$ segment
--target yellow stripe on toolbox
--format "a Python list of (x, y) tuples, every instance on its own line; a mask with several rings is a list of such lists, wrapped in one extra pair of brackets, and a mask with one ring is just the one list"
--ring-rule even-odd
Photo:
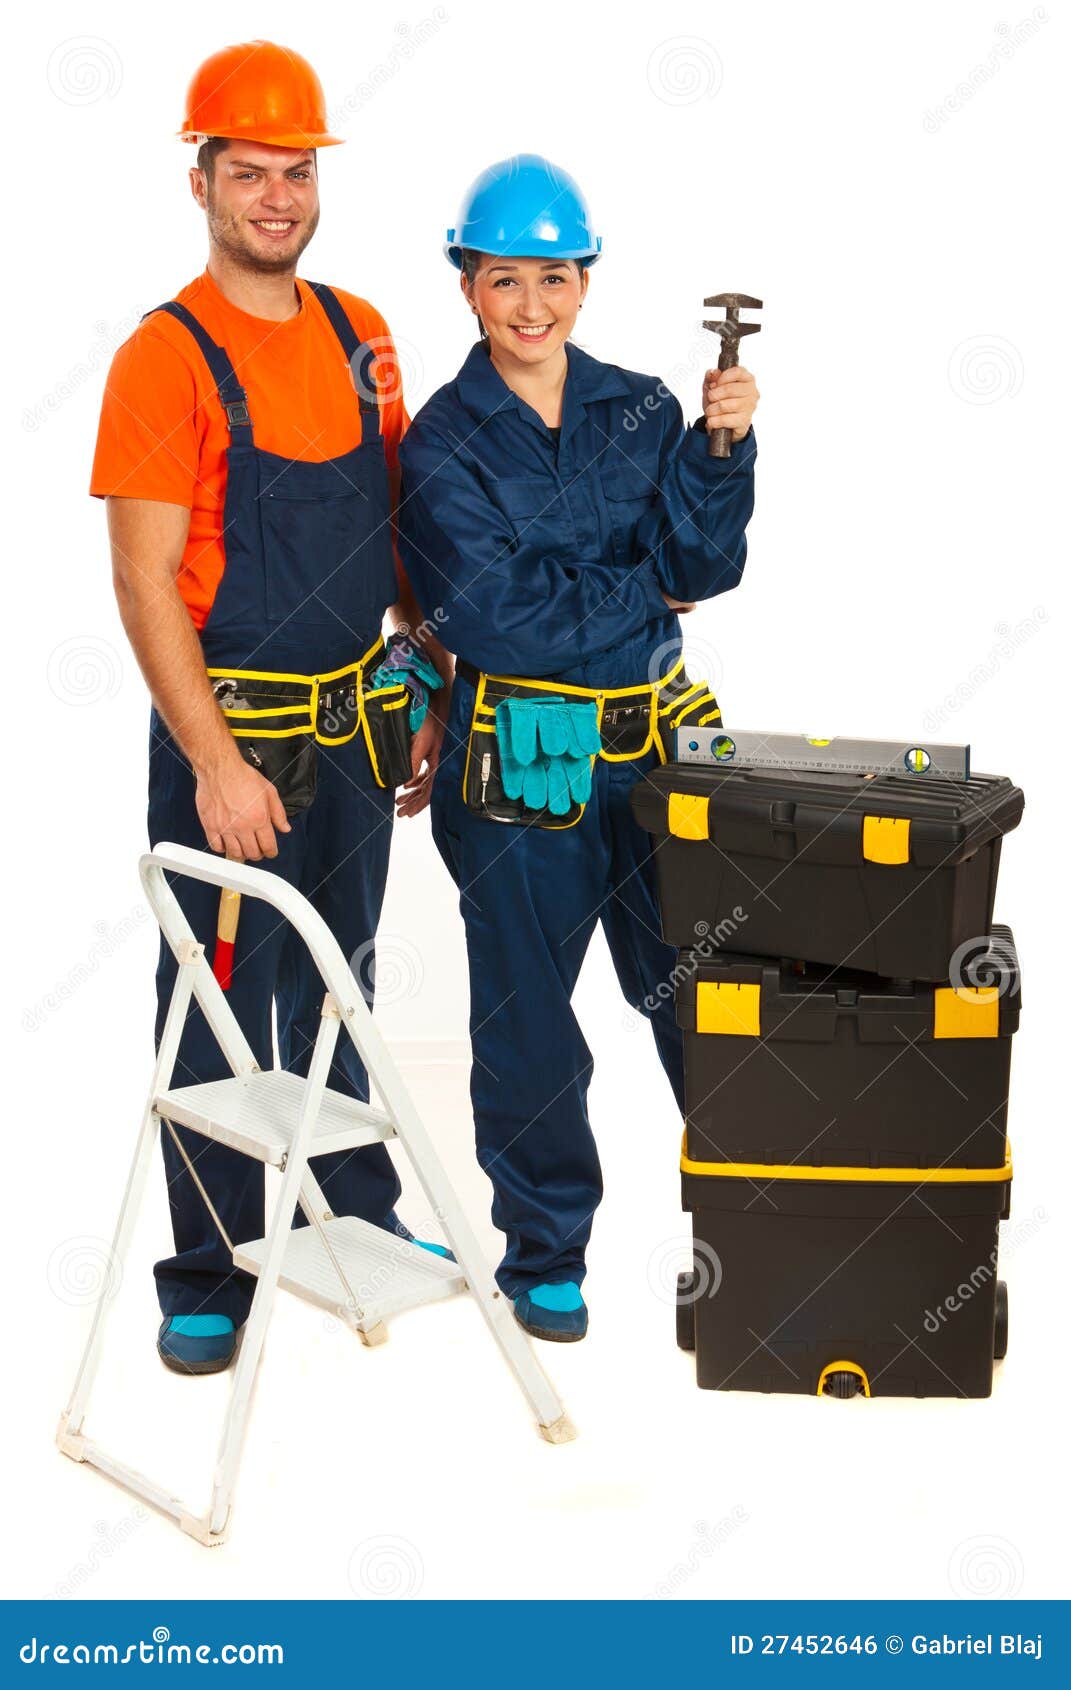
[(991, 1038), (999, 1036), (999, 990), (994, 987), (948, 987), (934, 988), (933, 1039)]
[(910, 819), (866, 815), (863, 819), (863, 838), (862, 847), (864, 860), (882, 864), (907, 864), (910, 860), (909, 840), (910, 836)]
[(701, 981), (696, 984), (696, 1031), (701, 1034), (733, 1035), (759, 1037), (761, 1032), (760, 1019), (761, 988), (759, 984)]
[(1002, 1182), (1012, 1179), (1012, 1164), (1010, 1146), (1003, 1167), (985, 1168), (940, 1167), (927, 1169), (851, 1166), (820, 1166), (795, 1163), (787, 1164), (694, 1161), (687, 1154), (686, 1134), (682, 1142), (681, 1171), (693, 1175), (723, 1178), (743, 1178), (751, 1180), (793, 1180), (912, 1184), (933, 1183), (961, 1184)]
[(667, 820), (669, 833), (684, 840), (704, 841), (709, 838), (709, 796), (671, 793), (668, 800)]

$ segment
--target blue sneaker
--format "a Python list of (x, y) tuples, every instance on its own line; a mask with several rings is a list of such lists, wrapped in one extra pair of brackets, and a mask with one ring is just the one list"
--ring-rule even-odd
[(204, 1374), (222, 1371), (229, 1367), (237, 1348), (237, 1332), (233, 1321), (228, 1317), (210, 1314), (166, 1317), (160, 1327), (157, 1342), (158, 1353), (165, 1365), (174, 1371), (185, 1374)]
[(457, 1259), (453, 1252), (444, 1245), (425, 1241), (415, 1238), (398, 1216), (392, 1211), (383, 1224), (383, 1228), (402, 1239), (455, 1264)]
[(420, 1248), (451, 1262), (456, 1263), (457, 1257), (447, 1246), (414, 1238), (412, 1242)]
[(534, 1337), (553, 1342), (575, 1342), (584, 1338), (588, 1328), (588, 1312), (577, 1283), (571, 1282), (544, 1284), (522, 1293), (514, 1299), (515, 1316), (522, 1327)]

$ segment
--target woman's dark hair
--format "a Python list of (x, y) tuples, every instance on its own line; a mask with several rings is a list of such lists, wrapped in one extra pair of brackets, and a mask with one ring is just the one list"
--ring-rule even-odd
[(487, 255), (474, 249), (462, 249), (461, 258), (461, 271), (471, 286), (475, 279), (482, 261)]
[[(488, 256), (478, 250), (463, 248), (461, 254), (461, 271), (471, 289), (482, 261)], [(476, 317), (481, 339), (487, 339), (487, 332), (478, 311)]]

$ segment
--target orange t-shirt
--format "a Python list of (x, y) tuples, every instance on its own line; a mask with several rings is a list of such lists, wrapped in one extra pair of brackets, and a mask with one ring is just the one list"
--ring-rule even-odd
[[(204, 627), (224, 568), (223, 521), (229, 429), (204, 355), (188, 330), (167, 313), (156, 313), (142, 323), (114, 355), (104, 394), (90, 489), (93, 496), (119, 496), (172, 503), (190, 508), (192, 520), (177, 583), (197, 629)], [(274, 454), (303, 462), (337, 458), (361, 443), (362, 425), (351, 373), (335, 332), (307, 283), (297, 280), (301, 308), (283, 323), (252, 316), (229, 302), (206, 271), (176, 296), (227, 352), (246, 393), (256, 446)], [(393, 344), (385, 321), (366, 300), (334, 289), (361, 342), (374, 344), (378, 355), (374, 368), (387, 466), (396, 467), (399, 442), (408, 424)]]

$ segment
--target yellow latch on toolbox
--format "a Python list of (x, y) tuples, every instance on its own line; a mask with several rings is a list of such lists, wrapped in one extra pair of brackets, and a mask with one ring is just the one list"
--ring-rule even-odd
[(698, 1033), (759, 1037), (761, 1032), (760, 1021), (761, 986), (756, 984), (702, 981), (697, 984), (696, 1009), (696, 1029)]
[(709, 795), (670, 793), (668, 803), (668, 830), (671, 835), (687, 840), (706, 841), (709, 837)]
[(863, 819), (863, 857), (868, 861), (885, 864), (905, 864), (909, 862), (910, 819), (866, 815)]
[(994, 987), (935, 987), (933, 1038), (989, 1038), (999, 1036), (999, 990)]

